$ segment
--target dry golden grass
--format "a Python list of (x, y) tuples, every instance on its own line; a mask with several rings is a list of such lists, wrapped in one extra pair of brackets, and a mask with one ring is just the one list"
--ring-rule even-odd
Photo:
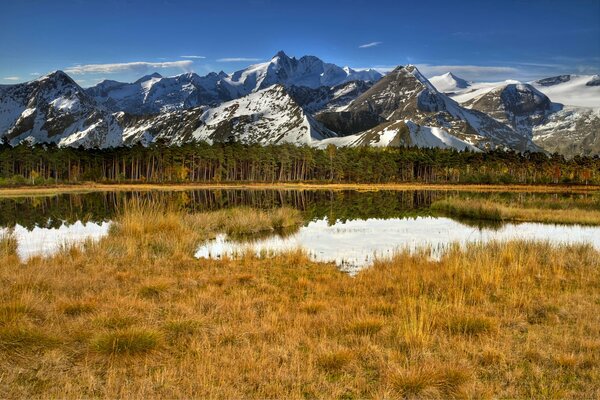
[(558, 200), (525, 204), (508, 204), (492, 200), (452, 198), (438, 201), (432, 204), (432, 209), (440, 211), (451, 216), (499, 221), (509, 221), (554, 223), (567, 224), (600, 225), (600, 206), (596, 200), (592, 202), (583, 200), (573, 201), (562, 201)]
[(313, 263), (300, 251), (265, 259), (249, 256), (240, 260), (197, 260), (192, 257), (194, 245), (218, 229), (228, 229), (224, 217), (214, 213), (189, 215), (131, 204), (105, 239), (46, 258), (34, 258), (19, 264), (11, 238), (0, 241), (0, 398), (70, 398), (93, 397), (124, 398), (511, 398), (535, 397), (598, 398), (600, 377), (600, 254), (588, 246), (558, 247), (543, 243), (516, 242), (452, 248), (440, 261), (431, 261), (425, 252), (416, 255), (400, 254), (351, 277), (330, 265)]

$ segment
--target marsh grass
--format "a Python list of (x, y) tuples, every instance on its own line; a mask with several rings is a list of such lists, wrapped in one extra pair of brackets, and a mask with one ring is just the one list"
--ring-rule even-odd
[[(228, 225), (239, 231), (251, 222), (230, 224), (232, 213), (191, 214), (154, 205), (134, 205), (121, 215), (106, 238), (47, 258), (36, 257), (20, 263), (10, 242), (0, 258), (0, 398), (70, 398), (93, 397), (126, 398), (450, 398), (535, 397), (598, 398), (600, 375), (600, 254), (589, 245), (557, 246), (546, 243), (514, 242), (453, 246), (436, 262), (426, 252), (401, 253), (351, 277), (337, 270), (334, 265), (314, 263), (301, 250), (262, 259), (253, 255), (237, 260), (197, 260), (190, 249)], [(267, 227), (282, 219), (268, 212), (244, 209), (242, 215)]]
[(535, 222), (569, 224), (600, 225), (600, 203), (596, 198), (575, 200), (571, 199), (535, 200), (528, 200), (520, 202), (510, 202), (499, 199), (473, 199), (456, 197), (437, 201), (430, 205), (432, 209), (446, 215), (461, 218), (476, 220)]

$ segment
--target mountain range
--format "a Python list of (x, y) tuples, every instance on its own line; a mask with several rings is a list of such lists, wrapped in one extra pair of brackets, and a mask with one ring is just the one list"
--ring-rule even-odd
[(499, 148), (527, 151), (559, 152), (567, 156), (600, 154), (600, 80), (599, 76), (563, 75), (526, 83), (511, 81), (484, 83), (469, 82), (450, 73), (428, 79), (413, 65), (400, 66), (385, 75), (373, 70), (356, 70), (324, 62), (315, 56), (293, 57), (280, 51), (270, 60), (230, 74), (222, 72), (199, 76), (195, 72), (165, 78), (157, 73), (145, 76), (132, 83), (105, 81), (84, 90), (64, 72), (57, 71), (30, 82), (13, 85), (0, 85), (0, 137), (14, 145), (21, 142), (40, 143), (51, 142), (66, 146), (107, 147), (140, 143), (146, 145), (158, 140), (175, 145), (191, 141), (221, 142), (226, 141), (267, 144), (287, 143), (323, 147), (332, 144), (338, 146), (414, 146), (450, 148), (477, 151)]

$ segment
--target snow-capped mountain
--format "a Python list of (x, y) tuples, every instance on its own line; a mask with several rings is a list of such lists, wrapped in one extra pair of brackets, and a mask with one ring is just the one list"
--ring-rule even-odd
[[(166, 78), (156, 73), (145, 76), (133, 83), (105, 81), (85, 91), (67, 75), (59, 71), (25, 84), (0, 85), (0, 136), (15, 144), (25, 141), (36, 143), (52, 142), (61, 145), (92, 147), (107, 147), (140, 143), (145, 145), (158, 140), (175, 145), (197, 140), (211, 142), (235, 141), (263, 144), (286, 143), (324, 147), (331, 143), (340, 146), (411, 146), (482, 150), (499, 147), (525, 151), (557, 151), (569, 156), (580, 154), (592, 155), (600, 152), (600, 77), (567, 75), (543, 79), (529, 84), (512, 81), (489, 83), (468, 82), (449, 73), (431, 80), (449, 92), (443, 93), (414, 66), (399, 67), (384, 77), (373, 71), (358, 71), (325, 63), (315, 57), (290, 58), (281, 51), (268, 62), (254, 65), (230, 75), (220, 72), (202, 76), (192, 73)], [(555, 99), (569, 100), (562, 104)], [(594, 105), (587, 108), (577, 104)]]
[(157, 73), (145, 76), (133, 83), (124, 83), (113, 81), (104, 81), (93, 87), (87, 89), (86, 92), (100, 104), (104, 105), (113, 112), (122, 111), (132, 114), (154, 114), (190, 108), (202, 105), (217, 105), (224, 101), (233, 99), (228, 88), (223, 83), (223, 79), (228, 76), (223, 72), (217, 73), (213, 72), (205, 76), (200, 76), (194, 73), (188, 73), (172, 77), (163, 77)]
[(239, 97), (276, 84), (280, 84), (286, 87), (292, 86), (300, 86), (315, 89), (323, 86), (332, 87), (351, 81), (358, 80), (375, 82), (383, 76), (377, 71), (372, 69), (360, 71), (354, 70), (348, 67), (340, 67), (334, 64), (326, 63), (314, 56), (304, 56), (299, 59), (289, 57), (281, 50), (268, 62), (252, 65), (245, 69), (236, 72), (225, 79), (232, 91), (233, 97)]
[[(289, 57), (283, 52), (279, 52), (268, 62), (253, 65), (229, 75), (222, 72), (200, 76), (194, 73), (188, 73), (172, 77), (164, 77), (156, 73), (145, 76), (133, 83), (125, 83), (113, 81), (104, 81), (86, 91), (99, 103), (104, 105), (113, 112), (122, 111), (136, 115), (161, 113), (191, 108), (203, 105), (215, 106), (223, 102), (239, 98), (278, 83), (286, 87), (293, 86), (312, 89), (330, 88), (353, 81), (373, 82), (381, 78), (381, 74), (374, 70), (357, 71), (347, 67), (341, 67), (325, 62), (314, 56), (305, 56), (298, 59)], [(341, 97), (332, 93), (330, 97)], [(316, 103), (311, 108), (319, 107)]]
[(386, 122), (364, 132), (341, 137), (336, 137), (320, 141), (317, 146), (320, 148), (324, 148), (331, 144), (341, 147), (356, 147), (360, 146), (375, 147), (396, 147), (411, 146), (431, 148), (454, 149), (459, 150), (482, 151), (469, 143), (449, 134), (443, 129), (419, 125), (409, 120), (402, 121)]
[(173, 144), (180, 144), (191, 141), (202, 141), (210, 143), (236, 141), (244, 143), (274, 144), (287, 143), (302, 145), (311, 145), (324, 138), (336, 136), (305, 112), (289, 95), (283, 85), (274, 85), (266, 89), (260, 90), (238, 99), (227, 102), (213, 108), (201, 107), (161, 114), (157, 116), (131, 118), (121, 113), (120, 119), (124, 126), (125, 141), (129, 143), (146, 142), (161, 139)]
[(429, 80), (434, 86), (438, 91), (449, 94), (466, 89), (471, 86), (471, 83), (463, 79), (458, 77), (450, 72), (449, 72), (442, 75), (430, 77)]
[(553, 110), (557, 111), (561, 109), (562, 105), (552, 104), (549, 98), (531, 85), (527, 84), (517, 84), (512, 83), (499, 86), (487, 92), (464, 103), (466, 107), (486, 113), (497, 120), (510, 126), (518, 132), (529, 137), (532, 136), (533, 127), (543, 122), (549, 113)]
[(600, 127), (600, 77), (596, 75), (560, 75), (526, 83), (510, 80), (502, 82), (473, 83), (467, 88), (449, 93), (452, 98), (466, 107), (485, 112), (500, 122), (510, 125), (517, 131), (532, 138), (535, 143), (549, 152), (558, 152), (567, 156), (582, 154), (591, 155), (600, 153), (600, 135), (597, 131)]
[(487, 148), (504, 147), (523, 151), (527, 150), (538, 151), (539, 149), (529, 138), (515, 131), (511, 127), (496, 120), (481, 111), (466, 109), (446, 95), (438, 91), (418, 70), (415, 66), (410, 65), (405, 67), (399, 67), (384, 77), (350, 104), (345, 111), (352, 112), (373, 113), (389, 121), (409, 120), (421, 126), (443, 129), (449, 134), (465, 142), (483, 149)]
[(58, 71), (33, 81), (21, 84), (0, 86), (0, 137), (5, 137), (12, 143), (27, 141), (35, 143), (46, 143), (51, 142), (64, 145), (92, 147), (101, 146), (119, 146), (122, 142), (121, 129), (113, 115), (94, 101), (91, 97), (64, 72)]

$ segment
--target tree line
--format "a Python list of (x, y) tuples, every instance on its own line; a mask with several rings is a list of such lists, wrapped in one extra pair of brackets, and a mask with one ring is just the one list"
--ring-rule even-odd
[(322, 149), (288, 144), (263, 146), (228, 143), (210, 145), (205, 143), (191, 143), (178, 146), (168, 146), (162, 143), (154, 143), (146, 147), (140, 145), (103, 149), (60, 147), (53, 144), (34, 145), (22, 144), (14, 147), (5, 143), (0, 145), (0, 185), (67, 183), (90, 181), (101, 182), (145, 182), (164, 183), (187, 182), (296, 182), (377, 183), (407, 182), (444, 183), (592, 184), (600, 184), (600, 158), (579, 156), (569, 159), (557, 154), (529, 153), (499, 150), (484, 152), (457, 151), (449, 149), (421, 148), (338, 148), (332, 145)]

